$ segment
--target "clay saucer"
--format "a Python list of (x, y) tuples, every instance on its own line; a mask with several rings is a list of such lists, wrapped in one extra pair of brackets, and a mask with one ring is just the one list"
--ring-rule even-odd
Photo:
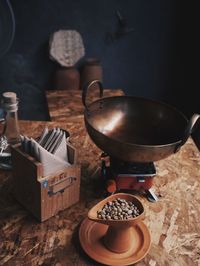
[[(141, 221), (144, 219), (144, 209), (142, 204), (140, 200), (134, 196), (130, 194), (123, 193), (119, 193), (111, 196), (101, 201), (97, 204), (88, 212), (88, 216), (82, 223), (80, 227), (79, 233), (79, 237), (81, 245), (84, 250), (90, 257), (99, 262), (108, 265), (129, 265), (137, 262), (146, 256), (149, 250), (150, 246), (151, 239), (149, 231), (145, 224)], [(140, 213), (137, 217), (126, 220), (109, 220), (99, 219), (97, 216), (97, 210), (101, 209), (108, 201), (112, 201), (118, 198), (121, 198), (127, 201), (132, 201), (138, 208)]]

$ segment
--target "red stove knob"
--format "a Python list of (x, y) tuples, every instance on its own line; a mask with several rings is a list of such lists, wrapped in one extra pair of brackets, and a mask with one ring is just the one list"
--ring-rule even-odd
[(106, 184), (106, 188), (107, 192), (112, 193), (114, 193), (117, 189), (116, 183), (115, 180), (111, 179), (107, 181)]

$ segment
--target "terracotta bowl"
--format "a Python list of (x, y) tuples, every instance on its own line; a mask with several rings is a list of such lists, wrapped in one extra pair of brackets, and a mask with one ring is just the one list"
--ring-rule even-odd
[[(103, 242), (106, 247), (107, 248), (113, 252), (119, 253), (123, 253), (131, 249), (132, 245), (134, 242), (133, 226), (135, 226), (139, 223), (144, 219), (144, 209), (143, 205), (139, 199), (134, 196), (130, 194), (122, 193), (117, 193), (106, 198), (95, 205), (88, 213), (88, 218), (93, 221), (102, 224), (108, 225), (108, 228), (103, 238)], [(124, 220), (107, 220), (101, 219), (97, 217), (97, 211), (103, 208), (103, 206), (108, 202), (114, 200), (118, 198), (125, 199), (126, 201), (130, 201), (134, 203), (135, 207), (136, 205), (139, 210), (139, 214), (140, 213), (137, 217)]]
[[(139, 199), (131, 194), (123, 193), (118, 193), (108, 197), (101, 201), (91, 208), (89, 212), (88, 213), (88, 218), (93, 221), (108, 225), (117, 226), (132, 226), (140, 221), (144, 219), (144, 209), (143, 205)], [(134, 203), (135, 206), (139, 209), (139, 213), (140, 213), (137, 217), (128, 219), (126, 220), (109, 220), (101, 219), (97, 217), (97, 211), (103, 208), (103, 207), (106, 203), (110, 201), (113, 201), (118, 198), (125, 199), (126, 201), (130, 201)]]

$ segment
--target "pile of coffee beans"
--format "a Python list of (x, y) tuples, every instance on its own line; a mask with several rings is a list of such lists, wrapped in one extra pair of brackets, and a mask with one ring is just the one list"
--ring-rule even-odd
[(137, 217), (140, 213), (139, 209), (135, 206), (133, 202), (129, 201), (127, 201), (124, 199), (118, 198), (112, 201), (109, 201), (104, 205), (102, 209), (97, 211), (97, 216), (99, 219), (110, 220), (124, 220)]

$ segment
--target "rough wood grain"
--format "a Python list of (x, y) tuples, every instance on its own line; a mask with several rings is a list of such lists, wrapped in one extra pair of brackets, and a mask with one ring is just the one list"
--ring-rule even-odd
[[(43, 223), (39, 223), (13, 199), (11, 194), (12, 186), (12, 172), (0, 171), (0, 265), (41, 265), (70, 266), (99, 265), (85, 255), (80, 247), (78, 237), (78, 228), (81, 221), (85, 218), (90, 207), (103, 198), (98, 175), (99, 171), (99, 157), (101, 152), (90, 140), (85, 130), (82, 118), (77, 113), (78, 119), (68, 117), (64, 122), (44, 122), (20, 121), (21, 132), (29, 136), (38, 136), (45, 124), (51, 127), (59, 126), (69, 131), (71, 135), (71, 143), (77, 148), (78, 154), (78, 161), (82, 164), (81, 187), (81, 192), (80, 201), (72, 207), (61, 212), (57, 215)], [(163, 160), (156, 163), (157, 174), (154, 180), (154, 187), (156, 192), (159, 197), (159, 201), (155, 203), (150, 203), (143, 195), (138, 195), (142, 201), (146, 210), (145, 222), (150, 231), (152, 240), (151, 248), (147, 256), (136, 265), (140, 266), (148, 265), (153, 266), (196, 266), (200, 265), (200, 225), (199, 221), (200, 213), (200, 199), (199, 195), (200, 187), (200, 156), (198, 150), (190, 138), (179, 152)], [(57, 113), (62, 115), (62, 105)], [(79, 106), (75, 109), (75, 104), (73, 109), (78, 110)]]
[[(51, 121), (66, 121), (67, 118), (70, 118), (71, 121), (84, 118), (83, 117), (83, 115), (84, 107), (82, 103), (82, 98), (81, 91), (67, 90), (62, 90), (58, 91), (48, 90), (50, 91), (46, 91), (46, 94), (49, 110)], [(87, 105), (95, 100), (99, 99), (99, 90), (97, 89), (93, 89), (93, 87), (91, 91), (89, 88), (87, 99)], [(117, 90), (110, 90), (106, 89), (105, 91), (104, 89), (104, 97), (120, 95), (124, 95), (123, 91), (119, 89)]]

